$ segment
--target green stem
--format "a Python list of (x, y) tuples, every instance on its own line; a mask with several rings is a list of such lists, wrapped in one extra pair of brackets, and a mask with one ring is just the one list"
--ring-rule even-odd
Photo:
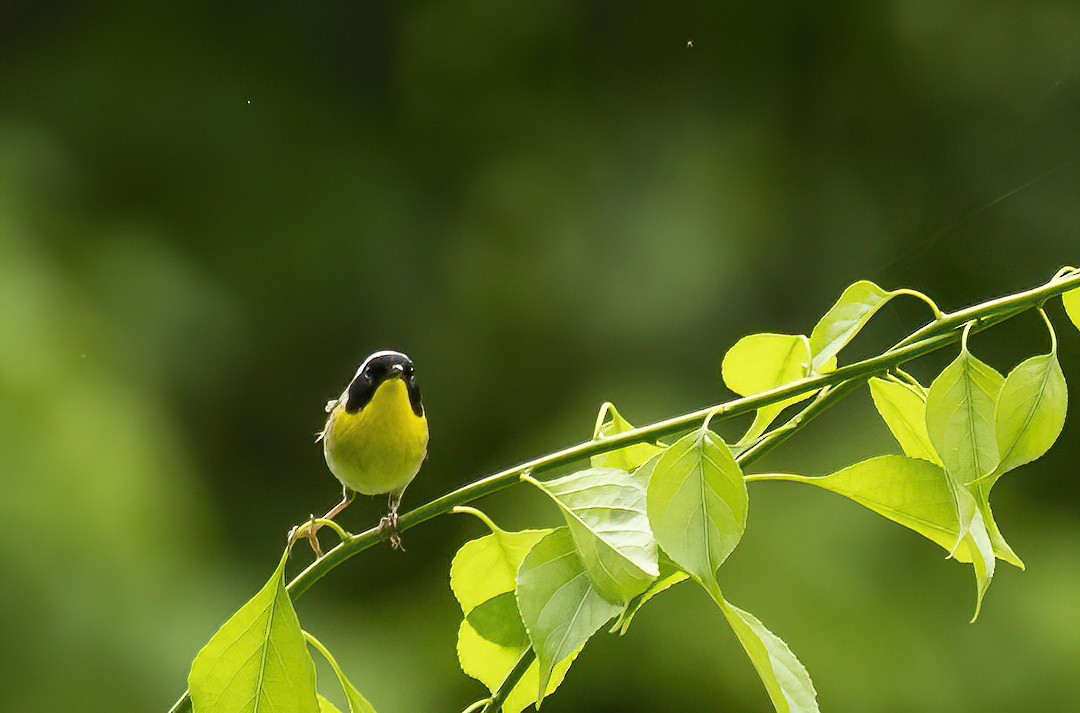
[(305, 630), (301, 632), (311, 647), (312, 646), (329, 662), (336, 668), (336, 661), (333, 656), (325, 646), (318, 639)]
[[(468, 503), (507, 488), (519, 481), (522, 473), (535, 473), (552, 469), (641, 442), (652, 441), (690, 429), (707, 419), (726, 420), (793, 397), (821, 390), (813, 402), (790, 421), (772, 431), (741, 454), (752, 461), (783, 442), (801, 427), (869, 378), (957, 342), (961, 336), (959, 329), (973, 321), (971, 332), (979, 332), (1041, 305), (1050, 298), (1080, 287), (1080, 270), (1060, 272), (1044, 285), (943, 315), (915, 332), (882, 354), (838, 368), (830, 373), (804, 378), (764, 392), (714, 405), (608, 437), (590, 440), (520, 464), (471, 483), (407, 512), (399, 518), (398, 531), (402, 532)], [(298, 574), (287, 586), (294, 601), (327, 574), (355, 555), (378, 544), (382, 535), (376, 527), (350, 536)], [(190, 702), (186, 692), (169, 713), (184, 713), (190, 710)]]
[(1072, 268), (1062, 268), (1050, 281), (1039, 287), (1026, 291), (988, 301), (956, 312), (946, 314), (913, 333), (903, 340), (900, 345), (921, 339), (942, 329), (953, 329), (973, 320), (982, 321), (994, 316), (1006, 314), (1010, 317), (1042, 304), (1052, 297), (1056, 296), (1080, 286), (1080, 270)]
[(481, 713), (500, 713), (503, 704), (514, 688), (524, 675), (536, 658), (534, 650), (530, 647), (525, 650), (487, 705), (482, 709)]
[(461, 712), (463, 713), (475, 713), (490, 704), (491, 698), (485, 698), (477, 701), (470, 705)]
[(892, 295), (906, 295), (914, 297), (920, 300), (930, 307), (936, 320), (941, 318), (943, 314), (935, 302), (927, 295), (919, 291), (906, 288), (901, 288), (893, 291)]
[(784, 442), (813, 419), (863, 384), (870, 375), (852, 380), (848, 382), (822, 390), (808, 406), (798, 412), (782, 425), (773, 429), (738, 457), (737, 461), (744, 467), (757, 460)]

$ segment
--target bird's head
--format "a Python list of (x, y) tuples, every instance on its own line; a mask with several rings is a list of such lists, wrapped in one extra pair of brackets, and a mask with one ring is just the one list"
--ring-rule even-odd
[(423, 409), (420, 392), (412, 360), (406, 355), (400, 352), (388, 350), (374, 352), (362, 362), (348, 388), (345, 403), (345, 412), (355, 413), (369, 403), (380, 387), (389, 382), (399, 379), (403, 381), (406, 387), (412, 409), (417, 416), (423, 416)]

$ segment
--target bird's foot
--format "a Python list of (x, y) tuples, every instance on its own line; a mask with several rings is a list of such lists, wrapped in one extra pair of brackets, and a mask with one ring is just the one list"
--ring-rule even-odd
[(317, 535), (319, 530), (323, 525), (318, 520), (314, 514), (311, 514), (308, 520), (301, 524), (293, 527), (288, 534), (288, 539), (290, 543), (301, 537), (307, 539), (311, 547), (317, 558), (321, 558), (323, 554)]
[(388, 541), (393, 549), (403, 551), (404, 549), (400, 535), (398, 531), (398, 514), (396, 510), (391, 510), (388, 514), (382, 517), (377, 528), (381, 539)]

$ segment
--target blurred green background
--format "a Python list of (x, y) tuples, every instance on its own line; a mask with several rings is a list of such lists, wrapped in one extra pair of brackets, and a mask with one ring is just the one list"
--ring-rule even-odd
[[(313, 441), (326, 399), (338, 394), (360, 359), (373, 348), (398, 347), (417, 361), (432, 426), (429, 462), (405, 498), (413, 506), (486, 473), (587, 437), (600, 402), (611, 399), (638, 424), (724, 399), (716, 368), (725, 348), (750, 331), (806, 332), (847, 283), (862, 277), (926, 290), (947, 309), (1039, 283), (1080, 255), (1080, 4), (1067, 0), (974, 3), (934, 0), (869, 3), (383, 2), (302, 4), (7, 1), (0, 3), (0, 511), (6, 532), (0, 540), (0, 709), (7, 711), (164, 711), (182, 690), (190, 659), (213, 631), (271, 572), (288, 527), (334, 503), (339, 492)], [(778, 483), (753, 486), (749, 533), (722, 573), (726, 594), (787, 640), (813, 674), (825, 711), (1075, 711), (1075, 663), (1080, 660), (1080, 414), (1075, 407), (1058, 447), (996, 489), (996, 517), (1029, 571), (1000, 567), (978, 624), (968, 625), (975, 591), (971, 573), (916, 536), (830, 494)], [(328, 577), (298, 605), (303, 622), (330, 646), (379, 711), (457, 712), (483, 691), (456, 668), (454, 645), (460, 613), (448, 589), (448, 565), (457, 545), (483, 533), (474, 519), (445, 517), (406, 533), (407, 552), (370, 551)], [(602, 634), (590, 644), (544, 711), (769, 711), (764, 691), (716, 609), (690, 585), (657, 598), (622, 641)], [(819, 473), (895, 447), (860, 393), (759, 466)], [(1046, 346), (1041, 324), (1032, 316), (975, 339), (974, 350), (1001, 370)], [(508, 528), (552, 524), (559, 515), (536, 495), (518, 488), (480, 504)], [(904, 302), (887, 309), (845, 358), (869, 353), (922, 323), (924, 310)], [(1058, 318), (1066, 377), (1080, 386), (1080, 336)], [(357, 531), (378, 517), (382, 500), (357, 503), (340, 520)], [(913, 369), (925, 379), (945, 356)]]

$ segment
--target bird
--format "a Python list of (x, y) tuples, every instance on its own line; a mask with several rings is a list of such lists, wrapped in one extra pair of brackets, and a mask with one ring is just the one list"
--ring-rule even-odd
[[(419, 471), (426, 458), (429, 435), (428, 425), (413, 361), (403, 353), (391, 350), (380, 350), (365, 358), (341, 395), (326, 404), (327, 421), (315, 440), (322, 443), (326, 465), (343, 487), (343, 499), (324, 516), (327, 521), (336, 516), (353, 501), (357, 493), (364, 495), (388, 495), (389, 513), (380, 521), (379, 530), (387, 536), (393, 548), (403, 549), (397, 527), (398, 511), (403, 493)], [(315, 534), (318, 528), (314, 525), (307, 530), (316, 555), (321, 554)]]

